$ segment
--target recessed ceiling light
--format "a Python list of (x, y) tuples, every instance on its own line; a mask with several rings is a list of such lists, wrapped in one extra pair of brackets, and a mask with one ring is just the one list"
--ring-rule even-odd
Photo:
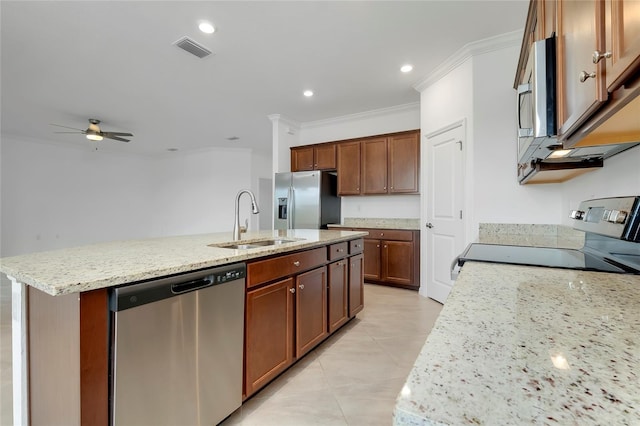
[(215, 27), (214, 29), (213, 25), (207, 22), (202, 22), (199, 24), (199, 28), (203, 33), (210, 34), (211, 34), (215, 32)]
[(413, 66), (409, 64), (406, 64), (402, 66), (400, 70), (404, 73), (407, 73), (413, 70)]
[(310, 97), (314, 95), (313, 91), (309, 90), (305, 90), (303, 93), (304, 96), (306, 97)]
[(240, 139), (240, 138), (236, 136), (233, 136), (225, 138), (229, 141), (236, 141)]
[(175, 152), (178, 151), (178, 148), (168, 148), (167, 151), (171, 152)]

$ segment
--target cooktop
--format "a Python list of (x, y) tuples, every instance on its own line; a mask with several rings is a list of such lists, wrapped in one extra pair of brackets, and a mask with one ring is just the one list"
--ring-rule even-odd
[(467, 248), (460, 256), (457, 264), (461, 266), (467, 261), (474, 261), (496, 263), (571, 269), (618, 273), (640, 273), (632, 268), (621, 264), (614, 260), (583, 250), (556, 248), (521, 246), (513, 246), (492, 244), (472, 243)]

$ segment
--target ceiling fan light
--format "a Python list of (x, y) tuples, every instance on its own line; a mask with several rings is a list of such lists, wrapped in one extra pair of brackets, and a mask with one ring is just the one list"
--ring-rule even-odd
[(99, 135), (100, 134), (87, 133), (86, 136), (87, 139), (94, 141), (99, 141), (103, 140), (103, 136)]

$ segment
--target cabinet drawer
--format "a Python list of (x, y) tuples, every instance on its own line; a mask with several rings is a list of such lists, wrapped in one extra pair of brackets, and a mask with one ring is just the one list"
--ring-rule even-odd
[(355, 254), (360, 253), (363, 251), (364, 247), (364, 241), (361, 237), (360, 239), (349, 241), (349, 254)]
[(348, 242), (341, 242), (343, 243), (338, 243), (328, 246), (328, 260), (331, 261), (344, 257), (348, 254)]
[(364, 238), (373, 239), (395, 240), (400, 241), (413, 241), (413, 232), (408, 230), (399, 230), (377, 229), (362, 229), (362, 231), (368, 231), (369, 235)]
[(286, 255), (264, 260), (261, 260), (247, 264), (247, 289), (273, 280), (317, 267), (325, 264), (327, 256), (326, 251), (326, 247), (319, 247), (319, 248)]

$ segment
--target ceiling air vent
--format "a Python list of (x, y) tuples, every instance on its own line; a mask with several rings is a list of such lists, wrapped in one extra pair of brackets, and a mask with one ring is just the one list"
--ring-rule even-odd
[(210, 50), (198, 43), (194, 40), (190, 38), (186, 36), (174, 42), (175, 45), (184, 50), (200, 58), (204, 58), (212, 53)]

